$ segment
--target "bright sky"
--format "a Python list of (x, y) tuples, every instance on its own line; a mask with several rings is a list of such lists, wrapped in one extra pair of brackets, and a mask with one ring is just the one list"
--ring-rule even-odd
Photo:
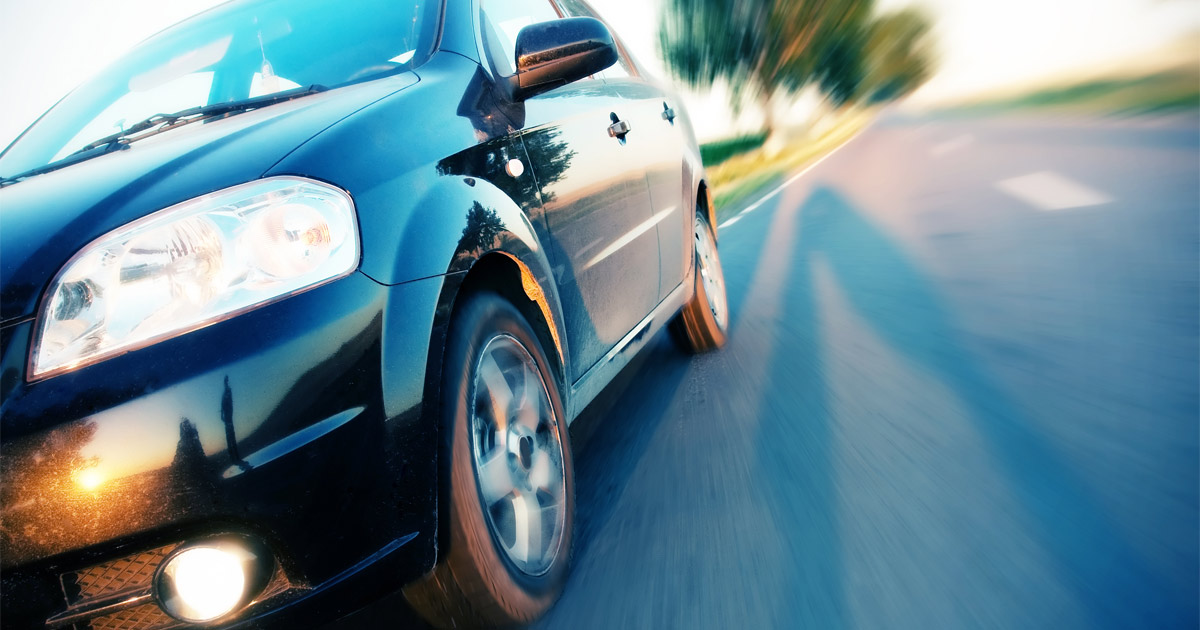
[[(881, 8), (888, 9), (916, 3), (927, 7), (936, 19), (943, 60), (940, 73), (916, 96), (917, 100), (937, 101), (1049, 76), (1093, 68), (1146, 53), (1180, 37), (1200, 32), (1200, 2), (1193, 0), (941, 0), (877, 0)], [(0, 1), (0, 72), (0, 85), (8, 86), (0, 103), (0, 147), (7, 146), (20, 132), (63, 95), (144, 38), (221, 0), (106, 0)], [(666, 76), (656, 54), (657, 17), (663, 0), (592, 0), (641, 61), (660, 76)], [(753, 111), (735, 118), (729, 110), (726, 92), (719, 87), (711, 93), (683, 93), (702, 139), (731, 135), (735, 129), (753, 128), (757, 118)]]
[[(943, 100), (1047, 78), (1091, 73), (1151, 56), (1165, 46), (1200, 31), (1200, 3), (1193, 0), (1007, 0), (1001, 3), (984, 0), (878, 0), (879, 9), (886, 10), (909, 5), (924, 6), (938, 21), (935, 32), (942, 52), (940, 72), (915, 96), (917, 100), (930, 101)], [(1200, 49), (1195, 49), (1191, 60), (1200, 64)]]

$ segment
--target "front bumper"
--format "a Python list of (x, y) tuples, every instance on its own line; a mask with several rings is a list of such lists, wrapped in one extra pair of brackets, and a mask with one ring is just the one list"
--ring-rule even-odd
[[(259, 601), (230, 622), (241, 622), (344, 582), (377, 561), (387, 559), (393, 587), (428, 570), (434, 564), (436, 517), (436, 424), (426, 421), (425, 371), (442, 283), (441, 277), (388, 287), (357, 274), (212, 326), (41, 382), (25, 383), (23, 373), (32, 321), (0, 329), (3, 381), (0, 511), (0, 566), (5, 627), (44, 627), (47, 619), (62, 613), (79, 593), (68, 583), (81, 575), (123, 573), (108, 593), (131, 589), (161, 557), (161, 550), (198, 537), (227, 532), (247, 534), (265, 542), (276, 556), (279, 579)], [(163, 621), (113, 626), (99, 618), (76, 627), (150, 628)]]

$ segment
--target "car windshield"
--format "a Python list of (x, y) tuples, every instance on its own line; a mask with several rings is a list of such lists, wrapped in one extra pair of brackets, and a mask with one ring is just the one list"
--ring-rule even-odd
[(412, 68), (424, 60), (432, 48), (440, 0), (357, 0), (351, 4), (322, 0), (234, 0), (186, 20), (142, 42), (113, 65), (72, 91), (37, 121), (0, 156), (0, 177), (7, 177), (56, 162), (99, 139), (118, 133), (155, 114), (168, 114), (195, 107), (236, 102), (311, 86), (333, 88)]

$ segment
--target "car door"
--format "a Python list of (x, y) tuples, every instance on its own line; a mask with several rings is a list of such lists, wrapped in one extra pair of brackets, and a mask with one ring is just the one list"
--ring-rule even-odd
[[(579, 379), (653, 310), (659, 299), (659, 263), (658, 240), (645, 174), (647, 139), (635, 139), (633, 132), (622, 138), (609, 135), (609, 127), (626, 116), (630, 103), (614, 93), (602, 80), (590, 77), (525, 100), (520, 134), (541, 194), (541, 202), (551, 236), (547, 247), (559, 293), (571, 357), (571, 381)], [(549, 0), (484, 1), (480, 23), (486, 56), (496, 74), (511, 75), (517, 31), (526, 25), (560, 17)]]
[[(676, 121), (676, 96), (644, 73), (631, 58), (618, 33), (612, 31), (619, 53), (618, 62), (601, 73), (610, 95), (622, 100), (619, 109), (626, 115), (631, 128), (626, 141), (637, 143), (639, 164), (644, 169), (659, 246), (660, 283), (658, 298), (663, 299), (680, 284), (691, 261), (692, 250), (690, 246), (693, 208), (689, 207), (690, 183), (684, 181), (684, 149), (686, 141), (683, 119)], [(600, 18), (584, 0), (555, 0), (566, 16)]]

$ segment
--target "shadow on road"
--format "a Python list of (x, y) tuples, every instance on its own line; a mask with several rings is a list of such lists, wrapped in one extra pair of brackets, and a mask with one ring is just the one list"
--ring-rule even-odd
[(771, 379), (764, 393), (791, 391), (795, 395), (764, 400), (758, 447), (763, 481), (772, 492), (771, 505), (778, 523), (792, 527), (790, 556), (793, 590), (802, 601), (794, 626), (831, 628), (849, 625), (844, 597), (837, 495), (830, 450), (835, 420), (830, 411), (826, 365), (814, 264), (819, 259), (852, 309), (896, 352), (943, 383), (961, 401), (974, 429), (999, 465), (1034, 529), (1032, 534), (1055, 564), (1064, 586), (1089, 614), (1089, 627), (1182, 627), (1195, 622), (1195, 604), (1172, 599), (1161, 576), (1151, 572), (1094, 496), (1087, 484), (1037, 428), (1031, 417), (1008, 398), (988, 371), (965, 351), (949, 308), (940, 300), (937, 290), (907, 254), (836, 190), (818, 186), (798, 211), (796, 246), (790, 259), (779, 263), (790, 269), (781, 318), (790, 331), (780, 335), (769, 364)]
[[(695, 401), (704, 374), (661, 333), (572, 424), (577, 500), (574, 566), (596, 569), (592, 576), (576, 571), (567, 585), (564, 610), (553, 611), (538, 627), (602, 626), (626, 606), (662, 613), (624, 616), (631, 619), (675, 619), (680, 605), (695, 613), (701, 627), (721, 627), (731, 609), (769, 623), (765, 627), (838, 629), (866, 625), (853, 607), (855, 601), (877, 599), (880, 611), (947, 604), (960, 624), (987, 626), (1057, 618), (1052, 610), (1015, 611), (997, 619), (986, 615), (1011, 598), (934, 581), (924, 590), (889, 582), (895, 564), (914, 561), (902, 549), (930, 511), (979, 510), (983, 521), (999, 507), (980, 497), (952, 506), (907, 505), (894, 518), (912, 531), (889, 531), (886, 547), (856, 548), (855, 529), (888, 527), (846, 512), (847, 493), (869, 502), (886, 483), (902, 501), (918, 496), (914, 478), (877, 478), (878, 487), (850, 487), (839, 476), (848, 464), (870, 471), (859, 462), (845, 462), (846, 418), (835, 413), (834, 358), (847, 349), (830, 347), (830, 285), (862, 324), (915, 372), (932, 378), (951, 394), (1021, 514), (1011, 518), (1029, 531), (978, 532), (972, 553), (926, 558), (930, 566), (965, 565), (967, 572), (987, 576), (1006, 571), (996, 588), (1024, 584), (1029, 570), (1005, 557), (1025, 534), (1049, 563), (1049, 573), (1071, 600), (1063, 606), (1083, 612), (1082, 626), (1101, 628), (1196, 628), (1196, 603), (1172, 584), (1187, 584), (1193, 578), (1153, 572), (1085, 477), (1042, 429), (1035, 411), (1017, 405), (985, 362), (970, 353), (954, 311), (929, 276), (895, 240), (835, 188), (818, 186), (798, 205), (783, 201), (769, 223), (789, 246), (731, 249), (727, 264), (733, 333), (730, 346), (709, 365), (714, 400)], [(706, 454), (714, 433), (731, 452), (739, 447), (737, 430), (703, 432), (704, 420), (746, 421), (749, 446), (744, 449), (751, 468), (748, 478), (721, 478), (722, 489), (764, 502), (763, 510), (713, 520), (762, 519), (744, 530), (764, 534), (757, 540), (706, 539), (712, 523), (674, 521), (685, 528), (620, 528), (625, 509), (655, 510), (632, 518), (660, 522), (671, 513), (656, 505), (658, 494), (683, 490), (646, 485), (640, 474), (649, 470), (668, 480), (691, 479), (685, 474), (662, 474), (662, 466), (692, 470), (683, 454)], [(614, 545), (636, 552), (699, 546), (704, 554), (721, 544), (726, 554), (750, 550), (775, 553), (766, 566), (736, 575), (689, 575), (690, 565), (650, 573), (600, 559)], [(693, 450), (664, 449), (676, 420), (688, 428)], [(702, 578), (734, 589), (709, 599), (699, 598), (688, 584)], [(729, 386), (747, 386), (750, 408), (735, 407)], [(762, 382), (732, 371), (751, 367), (745, 360), (762, 367)], [(631, 530), (655, 540), (598, 538)], [(740, 472), (728, 462), (696, 463), (720, 472)], [(895, 602), (919, 592), (946, 600)], [(922, 566), (905, 566), (900, 573), (922, 577)], [(763, 298), (778, 299), (778, 310), (755, 302)], [(637, 560), (653, 562), (678, 556), (646, 556)], [(405, 628), (413, 621), (398, 615), (394, 622)], [(929, 416), (947, 413), (944, 409), (920, 409)], [(1058, 603), (1035, 595), (1033, 601), (1048, 606)], [(860, 426), (871, 422), (870, 417), (855, 417)], [(900, 627), (916, 619), (892, 619)], [(751, 287), (760, 276), (774, 280)], [(886, 420), (903, 423), (903, 412)]]
[(571, 426), (572, 445), (575, 450), (576, 526), (573, 563), (578, 564), (587, 554), (597, 532), (602, 531), (649, 445), (687, 373), (689, 358), (676, 348), (667, 333), (659, 334), (581, 414)]

